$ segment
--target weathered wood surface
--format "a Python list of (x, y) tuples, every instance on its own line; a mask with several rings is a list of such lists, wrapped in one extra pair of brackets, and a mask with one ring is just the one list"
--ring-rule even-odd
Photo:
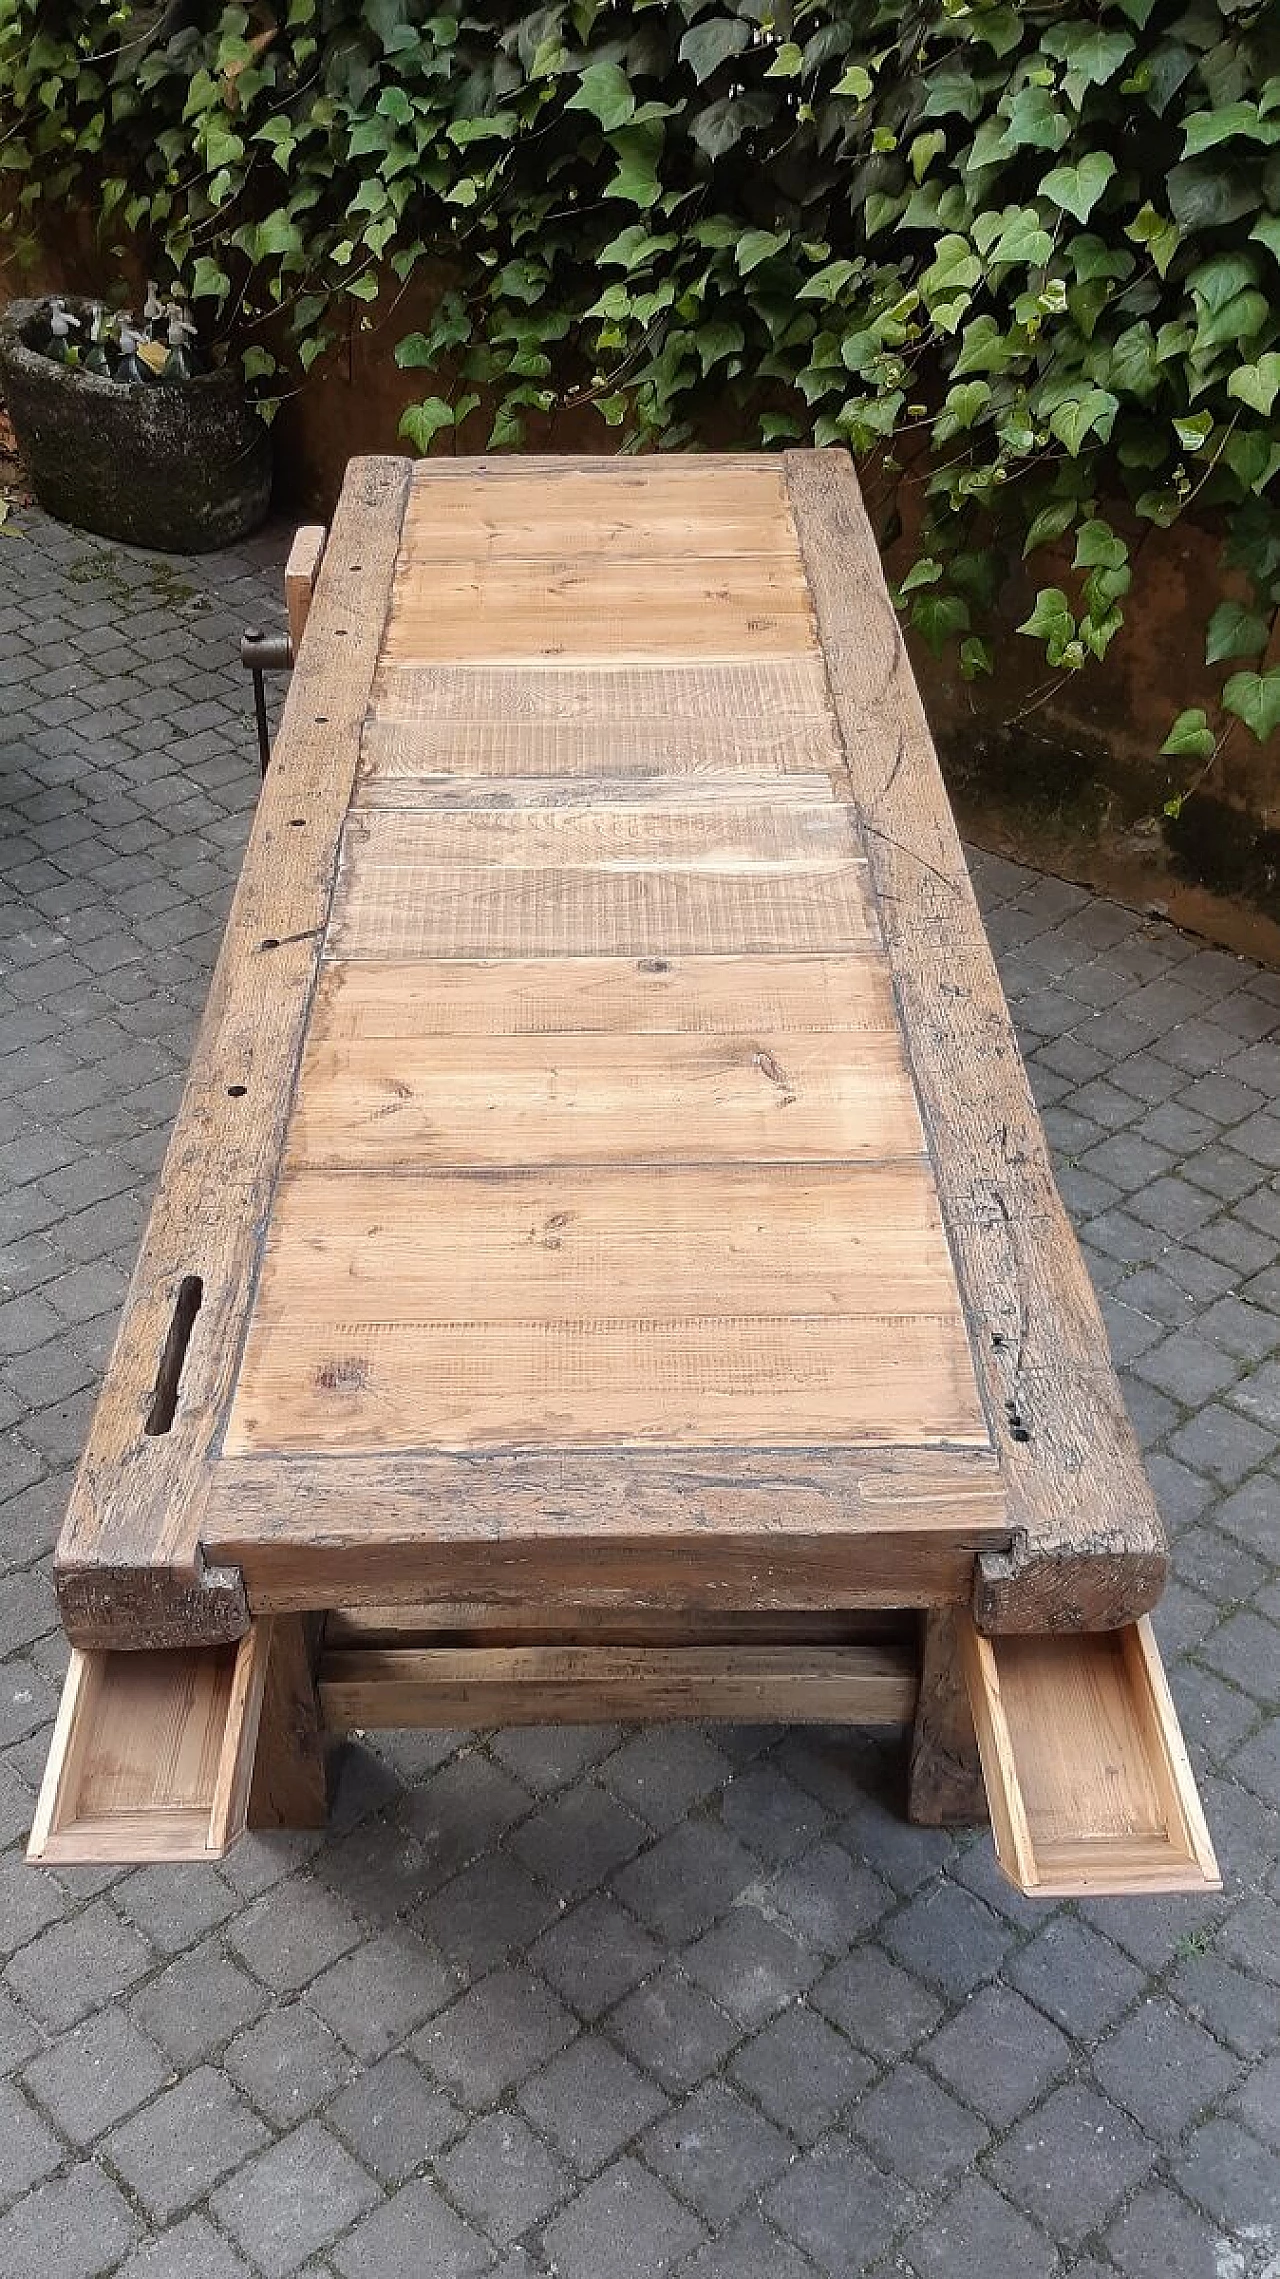
[(983, 1555), (974, 1598), (978, 1622), (987, 1630), (1108, 1627), (1133, 1618), (1159, 1598), (1168, 1565), (1163, 1531), (1111, 1362), (1099, 1307), (1054, 1183), (1045, 1142), (856, 480), (843, 453), (787, 453), (788, 484), (908, 1051), (971, 1329), (973, 1356), (1001, 1463), (1014, 1537), (1010, 1549)]
[[(456, 1600), (663, 1611), (956, 1605), (972, 1598), (992, 1628), (1121, 1622), (1159, 1589), (1163, 1552), (1091, 1296), (1062, 1212), (851, 472), (839, 453), (774, 460), (357, 463), (329, 543), (190, 1086), (59, 1558), (64, 1621), (75, 1639), (152, 1645), (237, 1635), (250, 1612)], [(190, 1342), (170, 1326), (181, 1289)]]

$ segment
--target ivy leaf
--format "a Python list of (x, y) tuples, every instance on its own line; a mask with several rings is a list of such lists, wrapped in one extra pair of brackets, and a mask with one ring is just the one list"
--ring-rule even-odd
[(905, 595), (922, 587), (937, 583), (943, 575), (942, 565), (936, 558), (926, 557), (914, 562), (903, 578), (898, 589), (900, 594)]
[(1181, 240), (1177, 225), (1159, 212), (1151, 203), (1147, 202), (1139, 210), (1133, 221), (1126, 229), (1126, 235), (1134, 242), (1145, 247), (1149, 252), (1158, 274), (1164, 277)]
[(1280, 352), (1268, 351), (1255, 362), (1238, 365), (1227, 379), (1227, 393), (1266, 417), (1280, 389)]
[(1078, 397), (1070, 397), (1050, 414), (1049, 425), (1052, 433), (1062, 441), (1072, 457), (1078, 456), (1089, 436), (1095, 433), (1105, 442), (1109, 437), (1119, 406), (1118, 399), (1107, 390), (1092, 387)]
[(680, 43), (679, 58), (691, 68), (697, 84), (702, 84), (725, 62), (751, 44), (751, 25), (742, 18), (714, 17), (688, 29)]
[(611, 145), (618, 162), (616, 172), (606, 186), (606, 194), (623, 199), (641, 209), (654, 205), (662, 192), (656, 172), (656, 163), (662, 147), (662, 128), (659, 122), (616, 129), (611, 136)]
[(978, 636), (970, 635), (960, 643), (960, 665), (962, 677), (967, 681), (973, 681), (981, 674), (990, 675), (994, 673), (995, 665), (994, 655), (990, 642)]
[(1079, 509), (1078, 502), (1073, 499), (1053, 500), (1035, 515), (1028, 529), (1022, 552), (1024, 561), (1037, 547), (1055, 542), (1067, 532), (1075, 521)]
[(1247, 671), (1235, 674), (1226, 683), (1222, 699), (1225, 708), (1242, 721), (1259, 742), (1264, 742), (1280, 724), (1280, 666), (1263, 673)]
[(1064, 591), (1055, 587), (1038, 590), (1034, 611), (1017, 629), (1019, 634), (1042, 641), (1045, 645), (1049, 662), (1055, 665), (1061, 662), (1066, 648), (1075, 638), (1076, 622)]
[(1058, 206), (1068, 211), (1082, 223), (1087, 220), (1116, 172), (1115, 162), (1109, 153), (1091, 152), (1075, 164), (1053, 170), (1041, 183), (1042, 193)]
[(766, 79), (799, 77), (803, 68), (803, 52), (795, 42), (785, 42), (780, 47), (777, 55), (765, 74)]
[(936, 655), (958, 634), (967, 632), (970, 624), (970, 612), (967, 604), (961, 596), (925, 594), (915, 603), (910, 621)]
[(745, 231), (739, 239), (736, 248), (736, 265), (740, 274), (745, 276), (786, 247), (790, 241), (790, 233), (785, 231), (776, 233), (757, 229)]
[(1067, 76), (1063, 86), (1078, 109), (1090, 86), (1103, 85), (1114, 77), (1133, 50), (1133, 38), (1126, 32), (1107, 32), (1079, 23), (1045, 33), (1042, 44), (1046, 52), (1067, 64)]
[(1102, 568), (1115, 571), (1128, 562), (1128, 546), (1104, 520), (1094, 519), (1086, 522), (1079, 528), (1073, 566), (1081, 568)]
[[(1162, 756), (1207, 760), (1215, 750), (1215, 738), (1203, 709), (1191, 708), (1180, 713), (1160, 750)], [(1180, 813), (1181, 803), (1180, 799), (1176, 804)]]
[(1027, 208), (1015, 214), (1004, 226), (990, 256), (992, 264), (1017, 264), (1038, 268), (1048, 263), (1052, 250), (1052, 240), (1048, 232), (1041, 226), (1034, 208)]
[(455, 417), (453, 407), (442, 398), (433, 396), (418, 404), (407, 407), (401, 415), (398, 432), (406, 437), (420, 454), (425, 456), (430, 450), (433, 437), (442, 430), (454, 427)]
[(1237, 601), (1228, 599), (1219, 605), (1210, 619), (1206, 638), (1205, 661), (1210, 665), (1234, 656), (1258, 656), (1266, 649), (1270, 628), (1264, 618)]
[(583, 72), (577, 90), (564, 107), (569, 110), (583, 110), (594, 116), (606, 133), (622, 126), (632, 117), (636, 107), (634, 94), (625, 73), (614, 63), (594, 63)]

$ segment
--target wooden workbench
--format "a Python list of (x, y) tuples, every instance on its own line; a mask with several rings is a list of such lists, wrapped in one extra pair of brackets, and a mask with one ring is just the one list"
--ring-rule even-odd
[(678, 1714), (916, 1719), (912, 1802), (919, 1817), (974, 1810), (973, 1705), (1003, 1861), (1029, 1888), (1167, 1887), (1215, 1873), (1145, 1616), (1165, 1579), (1164, 1543), (1088, 1280), (1061, 1204), (851, 466), (839, 452), (751, 458), (353, 462), (316, 585), (294, 564), (290, 616), (307, 627), (170, 1154), (58, 1554), (62, 1619), (77, 1653), (33, 1848), (49, 1857), (208, 1853), (256, 1814), (296, 1819), (320, 1811), (316, 1694), (330, 1724)]

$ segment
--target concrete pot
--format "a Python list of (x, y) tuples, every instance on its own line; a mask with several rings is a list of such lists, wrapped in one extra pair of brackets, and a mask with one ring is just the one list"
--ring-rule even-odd
[[(223, 368), (178, 384), (126, 385), (50, 360), (35, 344), (46, 322), (47, 302), (18, 299), (0, 315), (0, 382), (26, 470), (39, 505), (59, 520), (118, 541), (152, 549), (198, 553), (231, 544), (257, 527), (266, 516), (271, 490), (271, 451), (267, 431), (246, 398), (238, 374)], [(71, 311), (87, 319), (90, 303), (65, 296)]]

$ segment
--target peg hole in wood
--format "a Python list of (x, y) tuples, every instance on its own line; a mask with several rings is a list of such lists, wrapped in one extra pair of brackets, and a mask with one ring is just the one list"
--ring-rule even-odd
[(202, 1302), (203, 1282), (199, 1275), (186, 1275), (179, 1284), (144, 1427), (147, 1436), (163, 1436), (169, 1432), (174, 1418), (183, 1368), (194, 1323)]
[(236, 1099), (245, 1097), (247, 1093), (247, 1087), (242, 1084), (234, 1084), (227, 1087), (227, 1096)]
[(265, 937), (260, 943), (260, 949), (263, 951), (271, 951), (281, 946), (279, 938), (273, 937)]

